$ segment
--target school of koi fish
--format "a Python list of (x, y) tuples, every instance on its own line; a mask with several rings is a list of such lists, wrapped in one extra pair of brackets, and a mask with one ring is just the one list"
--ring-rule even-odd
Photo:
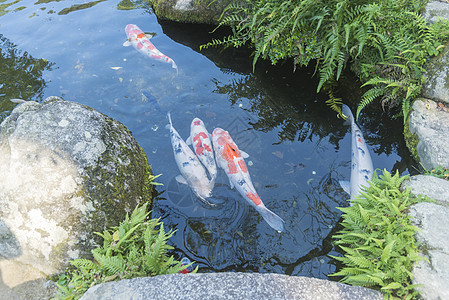
[[(173, 126), (170, 113), (168, 113), (170, 134), (174, 156), (181, 174), (175, 178), (178, 182), (189, 186), (196, 196), (209, 206), (216, 205), (206, 200), (211, 196), (217, 174), (217, 166), (224, 170), (229, 179), (231, 188), (235, 188), (243, 197), (246, 201), (256, 209), (270, 226), (278, 232), (282, 232), (284, 228), (284, 221), (265, 206), (256, 191), (252, 183), (244, 158), (248, 158), (248, 154), (240, 150), (231, 137), (228, 132), (220, 128), (215, 128), (211, 136), (200, 118), (194, 118), (191, 124), (190, 135), (185, 143)], [(193, 145), (194, 151), (189, 148), (188, 144)]]
[[(196, 196), (208, 206), (216, 206), (207, 199), (211, 197), (217, 175), (217, 166), (225, 171), (230, 183), (231, 188), (235, 188), (248, 203), (255, 208), (269, 225), (278, 232), (282, 232), (284, 228), (284, 220), (268, 209), (263, 203), (252, 183), (244, 158), (248, 157), (247, 153), (239, 149), (228, 132), (220, 128), (215, 128), (211, 136), (208, 132), (202, 120), (194, 118), (191, 124), (189, 137), (185, 142), (173, 126), (170, 113), (168, 115), (171, 141), (176, 162), (181, 173), (175, 179), (180, 183), (188, 185)], [(347, 118), (346, 122), (351, 126), (352, 143), (351, 152), (351, 172), (350, 181), (339, 181), (344, 191), (348, 193), (352, 199), (360, 194), (362, 186), (368, 186), (368, 181), (372, 180), (373, 167), (370, 155), (361, 131), (355, 122), (351, 111), (347, 105), (343, 104), (342, 111)], [(173, 68), (178, 72), (178, 67), (172, 59), (161, 52), (150, 42), (151, 35), (145, 34), (137, 25), (128, 24), (125, 29), (127, 40), (122, 46), (131, 46), (149, 58), (166, 63), (171, 63)], [(148, 100), (156, 103), (148, 91), (141, 91)], [(193, 145), (194, 151), (190, 149), (189, 145)], [(158, 112), (162, 110), (157, 106)]]
[[(197, 197), (210, 206), (216, 205), (207, 200), (212, 194), (217, 173), (217, 166), (224, 170), (229, 180), (231, 189), (235, 188), (248, 203), (255, 208), (269, 225), (278, 232), (282, 232), (284, 228), (284, 220), (268, 209), (264, 204), (253, 186), (247, 166), (244, 160), (250, 155), (239, 149), (228, 132), (220, 128), (215, 128), (210, 136), (203, 121), (198, 118), (194, 118), (191, 124), (189, 137), (186, 144), (173, 126), (170, 113), (168, 113), (171, 141), (176, 162), (181, 174), (175, 178), (178, 182), (189, 186)], [(351, 125), (352, 144), (351, 151), (351, 174), (350, 181), (340, 181), (342, 188), (353, 198), (360, 194), (362, 186), (367, 186), (372, 177), (373, 171), (372, 161), (361, 131), (355, 123), (354, 118), (348, 106), (343, 105), (342, 109), (343, 113), (347, 118), (347, 122)], [(194, 151), (189, 148), (188, 144), (193, 145)]]

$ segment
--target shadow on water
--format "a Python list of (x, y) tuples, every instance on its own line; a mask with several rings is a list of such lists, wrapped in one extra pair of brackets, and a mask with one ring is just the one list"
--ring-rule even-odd
[(0, 122), (9, 114), (16, 104), (9, 101), (9, 99), (16, 98), (39, 101), (43, 99), (44, 90), (47, 84), (43, 76), (44, 71), (51, 71), (53, 64), (45, 59), (38, 59), (33, 57), (29, 54), (20, 50), (7, 38), (0, 34)]
[[(290, 62), (275, 66), (266, 61), (259, 61), (256, 70), (252, 72), (251, 49), (207, 49), (200, 51), (198, 46), (227, 33), (223, 31), (209, 34), (215, 27), (198, 25), (187, 26), (168, 22), (161, 22), (164, 32), (174, 40), (204, 55), (223, 71), (241, 75), (225, 82), (213, 78), (214, 94), (226, 96), (231, 107), (245, 111), (233, 117), (233, 126), (228, 129), (243, 150), (255, 143), (260, 143), (260, 147), (272, 149), (272, 157), (265, 156), (258, 164), (273, 175), (264, 177), (270, 184), (258, 187), (276, 199), (275, 211), (280, 212), (286, 223), (286, 231), (279, 235), (260, 221), (261, 217), (241, 199), (240, 195), (229, 188), (225, 176), (218, 177), (214, 196), (223, 199), (224, 205), (216, 209), (209, 209), (202, 206), (186, 187), (178, 195), (183, 195), (179, 201), (172, 195), (173, 187), (170, 183), (155, 209), (156, 213), (180, 231), (173, 237), (173, 242), (182, 253), (198, 263), (202, 271), (230, 271), (269, 272), (325, 278), (335, 270), (335, 263), (328, 255), (338, 255), (332, 244), (332, 237), (338, 230), (337, 224), (341, 214), (337, 207), (346, 206), (347, 195), (339, 188), (338, 180), (349, 175), (350, 145), (342, 143), (350, 130), (325, 103), (326, 95), (316, 94), (317, 78), (313, 76), (314, 66), (298, 69), (294, 73)], [(375, 158), (375, 166), (387, 167), (388, 171), (413, 172), (415, 164), (404, 144), (402, 119), (393, 120), (390, 114), (372, 105), (361, 114), (359, 124)], [(338, 93), (355, 113), (361, 95), (360, 86), (351, 74), (345, 74), (345, 79), (338, 88)], [(298, 145), (310, 144), (312, 154), (308, 158), (304, 153), (310, 150)], [(319, 176), (306, 175), (312, 164)], [(259, 137), (264, 134), (272, 137), (261, 142)], [(340, 151), (342, 157), (336, 156)]]

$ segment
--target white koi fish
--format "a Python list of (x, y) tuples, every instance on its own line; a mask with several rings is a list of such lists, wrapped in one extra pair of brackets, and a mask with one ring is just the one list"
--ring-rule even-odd
[(175, 159), (181, 174), (176, 177), (176, 179), (179, 183), (186, 184), (191, 188), (195, 195), (208, 205), (216, 206), (205, 199), (210, 197), (213, 185), (207, 178), (206, 170), (193, 152), (187, 145), (173, 126), (170, 113), (168, 113), (170, 134)]
[(214, 155), (212, 143), (209, 132), (207, 130), (202, 120), (198, 118), (194, 118), (191, 124), (190, 131), (190, 135), (187, 141), (187, 145), (193, 144), (195, 154), (203, 164), (206, 168), (211, 178), (211, 182), (215, 182), (217, 174), (217, 170)]
[(256, 191), (253, 185), (246, 165), (243, 158), (247, 158), (249, 156), (244, 152), (239, 150), (237, 146), (232, 139), (228, 132), (220, 128), (216, 128), (213, 132), (212, 137), (216, 160), (219, 167), (225, 170), (230, 182), (231, 188), (235, 187), (240, 194), (261, 214), (264, 219), (271, 227), (279, 232), (282, 232), (284, 228), (284, 221), (278, 216), (267, 208), (263, 203)]
[(359, 127), (355, 123), (353, 115), (350, 109), (347, 105), (343, 104), (342, 109), (343, 114), (347, 117), (347, 122), (351, 122), (352, 142), (351, 174), (350, 181), (340, 181), (340, 184), (346, 193), (350, 195), (352, 200), (361, 193), (361, 186), (369, 187), (368, 182), (372, 179), (373, 171), (373, 166), (369, 151)]
[(137, 25), (132, 24), (128, 24), (125, 29), (126, 34), (128, 39), (124, 42), (123, 46), (127, 47), (132, 45), (134, 48), (143, 54), (153, 59), (166, 63), (171, 63), (173, 68), (178, 71), (177, 66), (173, 60), (169, 57), (160, 52), (150, 41), (151, 35), (147, 35), (142, 31), (140, 29)]

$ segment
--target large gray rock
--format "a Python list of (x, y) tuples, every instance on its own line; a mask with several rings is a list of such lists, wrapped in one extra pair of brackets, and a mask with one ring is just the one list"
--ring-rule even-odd
[(412, 222), (420, 229), (416, 236), (417, 240), (420, 245), (420, 256), (427, 258), (427, 260), (419, 261), (415, 266), (413, 272), (413, 283), (421, 285), (417, 289), (420, 291), (424, 299), (449, 299), (449, 235), (449, 182), (445, 180), (430, 176), (419, 175), (411, 177), (410, 181), (404, 183), (403, 188), (411, 188), (411, 192), (416, 195), (424, 195), (435, 199), (443, 205), (434, 203), (424, 202), (413, 205), (410, 209), (409, 215), (412, 217)]
[(436, 200), (440, 204), (449, 207), (449, 181), (434, 176), (426, 175), (417, 175), (412, 177), (403, 183), (402, 188), (410, 188), (412, 193), (415, 195), (421, 195), (429, 197), (431, 199)]
[(427, 98), (438, 100), (449, 104), (449, 80), (448, 76), (449, 72), (449, 43), (440, 54), (429, 61), (427, 65), (425, 75), (426, 79), (423, 86), (422, 95)]
[(144, 152), (126, 128), (118, 122), (86, 106), (53, 97), (42, 104), (34, 102), (26, 102), (17, 106), (9, 117), (0, 124), (0, 268), (3, 284), (11, 288), (32, 280), (37, 280), (56, 273), (63, 270), (69, 260), (90, 255), (90, 251), (100, 238), (93, 232), (102, 232), (106, 226), (117, 225), (139, 202), (151, 200), (151, 186), (147, 179), (151, 171)]
[(197, 299), (201, 300), (216, 299), (240, 300), (247, 299), (255, 300), (264, 299), (282, 300), (287, 299), (305, 299), (310, 300), (314, 299), (339, 300), (359, 300), (383, 299), (380, 292), (360, 287), (352, 286), (330, 281), (312, 278), (290, 276), (277, 274), (241, 273), (205, 273), (201, 274), (181, 274), (163, 275), (155, 277), (139, 278), (101, 284), (90, 288), (81, 299), (86, 300), (138, 300), (150, 299), (154, 300), (179, 299)]
[(408, 126), (410, 133), (416, 135), (417, 142), (413, 143), (408, 142), (407, 144), (412, 153), (416, 153), (423, 167), (429, 170), (433, 169), (440, 165), (447, 168), (449, 167), (449, 113), (445, 107), (442, 108), (433, 101), (428, 99), (419, 99), (414, 102), (412, 108), (408, 121)]
[[(449, 45), (447, 45), (440, 54), (429, 61), (426, 67), (426, 71), (425, 75), (427, 78), (423, 87), (423, 97), (429, 98), (449, 103), (449, 80), (448, 76), (449, 72)], [(440, 1), (432, 1), (427, 4), (422, 16), (429, 22), (435, 23), (439, 18), (449, 20), (449, 5)]]
[(422, 14), (425, 19), (429, 22), (434, 23), (440, 18), (449, 20), (449, 6), (447, 2), (440, 1), (436, 0), (437, 1), (431, 1), (427, 4), (423, 13)]
[(179, 22), (188, 23), (218, 24), (220, 17), (224, 10), (230, 3), (246, 5), (246, 0), (227, 0), (205, 1), (183, 0), (145, 0), (151, 2), (153, 9), (158, 18)]

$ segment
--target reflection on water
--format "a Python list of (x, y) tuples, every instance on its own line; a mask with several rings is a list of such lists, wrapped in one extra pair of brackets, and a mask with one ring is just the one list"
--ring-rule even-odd
[[(170, 242), (176, 247), (176, 256), (186, 256), (199, 264), (201, 271), (232, 271), (271, 272), (324, 278), (336, 268), (327, 254), (336, 254), (331, 243), (331, 238), (341, 214), (336, 207), (346, 205), (346, 196), (337, 181), (350, 179), (351, 146), (350, 131), (315, 92), (316, 80), (312, 77), (313, 69), (301, 69), (293, 73), (290, 64), (275, 67), (261, 61), (253, 74), (249, 49), (206, 50), (199, 52), (199, 46), (213, 37), (209, 33), (213, 28), (206, 26), (165, 23), (161, 26), (147, 5), (137, 1), (87, 1), (76, 6), (70, 1), (41, 1), (34, 3), (22, 0), (1, 7), (2, 34), (10, 40), (2, 39), (3, 73), (0, 100), (0, 110), (9, 111), (13, 104), (5, 100), (19, 97), (36, 100), (55, 95), (93, 107), (125, 124), (146, 152), (155, 174), (163, 173), (157, 180), (164, 184), (154, 202), (153, 216), (162, 218), (166, 228), (177, 230)], [(174, 126), (185, 140), (189, 135), (190, 123), (195, 116), (202, 119), (210, 133), (216, 126), (228, 130), (239, 147), (250, 155), (246, 161), (254, 186), (266, 206), (285, 220), (285, 231), (280, 234), (270, 228), (259, 214), (245, 202), (239, 193), (230, 187), (229, 181), (223, 171), (219, 171), (212, 199), (218, 206), (214, 208), (204, 207), (186, 186), (174, 180), (179, 171), (173, 157), (168, 131), (164, 128), (167, 123), (166, 111), (171, 111)], [(371, 148), (374, 167), (410, 171), (410, 157), (402, 141), (401, 121), (392, 121), (381, 111), (365, 110), (359, 122), (367, 143)], [(179, 69), (179, 75), (168, 65), (149, 60), (130, 47), (121, 47), (126, 38), (124, 30), (126, 24), (136, 24), (145, 32), (154, 32), (152, 42), (160, 51), (175, 59)], [(353, 110), (358, 99), (351, 99), (343, 94), (353, 95), (350, 85), (341, 86), (341, 94)]]
[(9, 101), (10, 98), (32, 99), (42, 99), (45, 87), (48, 85), (43, 77), (43, 72), (51, 70), (53, 63), (43, 59), (39, 59), (35, 58), (28, 53), (19, 50), (14, 44), (0, 33), (0, 122), (4, 119), (16, 104)]
[[(84, 3), (80, 4), (76, 4), (70, 5), (70, 1), (60, 0), (39, 0), (35, 2), (31, 3), (25, 0), (14, 0), (10, 1), (1, 1), (0, 8), (0, 16), (5, 15), (5, 14), (26, 9), (28, 7), (38, 7), (40, 12), (45, 12), (48, 14), (66, 15), (72, 12), (78, 11), (90, 8), (98, 4), (108, 0), (87, 1), (83, 1)], [(139, 7), (145, 6), (149, 7), (149, 4), (142, 1), (121, 0), (117, 5), (117, 9), (122, 9), (126, 10), (133, 9)], [(52, 2), (63, 2), (62, 1), (69, 2), (66, 4), (71, 6), (60, 9), (59, 11), (55, 11), (52, 7)], [(34, 17), (39, 16), (39, 12), (34, 11), (29, 17)]]

